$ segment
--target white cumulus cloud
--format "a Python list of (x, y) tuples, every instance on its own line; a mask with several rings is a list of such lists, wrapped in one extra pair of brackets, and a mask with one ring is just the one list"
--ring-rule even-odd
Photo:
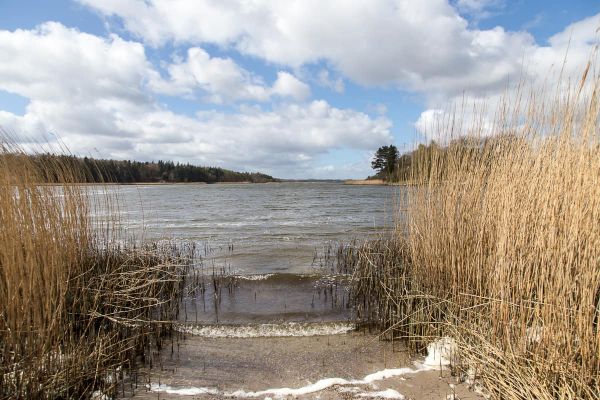
[[(483, 89), (502, 86), (506, 73), (518, 71), (518, 66), (524, 51), (534, 44), (532, 36), (522, 32), (507, 32), (500, 28), (488, 31), (469, 28), (469, 24), (447, 0), (373, 0), (368, 2), (337, 0), (248, 1), (243, 3), (215, 0), (186, 1), (182, 0), (156, 0), (121, 2), (110, 0), (79, 0), (106, 16), (118, 16), (127, 29), (151, 45), (159, 46), (169, 41), (176, 43), (209, 43), (235, 48), (242, 53), (259, 57), (269, 62), (294, 67), (325, 60), (349, 79), (364, 85), (401, 85), (412, 90), (425, 90), (432, 86), (431, 82), (442, 82), (445, 90), (456, 92), (465, 89), (465, 76), (472, 76), (468, 88)], [(494, 74), (488, 75), (489, 69), (495, 69)]]
[(212, 57), (202, 48), (192, 47), (187, 50), (187, 56), (185, 60), (178, 59), (166, 66), (168, 78), (157, 77), (149, 83), (154, 92), (172, 95), (194, 96), (197, 92), (206, 101), (218, 104), (237, 101), (267, 101), (274, 95), (302, 100), (306, 99), (310, 94), (310, 87), (289, 73), (280, 71), (272, 87), (268, 87), (261, 77), (257, 76), (241, 67), (231, 58)]
[[(232, 112), (200, 112), (192, 116), (179, 114), (160, 105), (154, 95), (158, 83), (166, 84), (162, 89), (185, 93), (200, 85), (203, 93), (225, 99), (239, 99), (250, 93), (265, 92), (264, 96), (275, 96), (287, 99), (305, 99), (310, 93), (310, 88), (288, 72), (279, 72), (273, 86), (264, 85), (260, 79), (249, 76), (229, 60), (212, 58), (200, 49), (193, 50), (187, 59), (168, 68), (169, 78), (164, 80), (147, 59), (142, 44), (124, 40), (114, 35), (103, 38), (68, 28), (58, 23), (48, 23), (32, 30), (0, 31), (0, 57), (7, 62), (0, 63), (0, 90), (27, 97), (29, 101), (23, 116), (0, 110), (0, 126), (16, 133), (39, 138), (42, 133), (57, 133), (74, 153), (123, 158), (150, 159), (164, 158), (250, 170), (260, 169), (277, 175), (302, 176), (303, 170), (325, 153), (335, 149), (371, 149), (391, 139), (391, 122), (384, 117), (373, 118), (359, 111), (337, 108), (322, 100), (303, 103), (274, 103), (267, 107), (243, 106)], [(249, 94), (248, 98), (258, 99), (262, 97)], [(254, 85), (260, 89), (248, 89)]]
[(288, 96), (298, 100), (303, 100), (310, 96), (310, 87), (290, 73), (280, 71), (277, 75), (277, 79), (274, 84), (271, 93), (284, 97)]
[[(316, 0), (249, 0), (241, 3), (221, 0), (137, 0), (126, 2), (111, 0), (78, 0), (104, 15), (117, 17), (125, 28), (151, 45), (160, 46), (168, 42), (201, 44), (210, 43), (258, 57), (268, 62), (295, 68), (324, 61), (347, 79), (368, 86), (398, 86), (404, 89), (425, 94), (427, 101), (446, 101), (459, 94), (468, 93), (478, 96), (493, 95), (504, 90), (509, 79), (519, 79), (524, 70), (524, 63), (530, 67), (526, 72), (536, 77), (544, 73), (549, 64), (559, 62), (564, 55), (564, 43), (571, 39), (573, 43), (585, 43), (588, 49), (600, 16), (590, 17), (551, 39), (550, 46), (540, 46), (526, 31), (509, 31), (501, 27), (483, 29), (473, 28), (462, 15), (482, 14), (504, 6), (504, 0), (419, 0), (324, 1)], [(323, 73), (318, 78), (326, 85), (332, 86), (327, 73)], [(579, 55), (575, 55), (572, 60), (579, 61)], [(541, 62), (542, 68), (534, 67)]]
[[(550, 37), (546, 46), (530, 45), (521, 56), (521, 61), (517, 63), (517, 55), (523, 50), (518, 47), (518, 43), (511, 43), (501, 28), (481, 32), (477, 46), (490, 52), (499, 51), (508, 52), (501, 63), (490, 67), (487, 72), (483, 71), (481, 76), (464, 76), (464, 93), (456, 93), (446, 88), (449, 83), (444, 80), (433, 80), (426, 82), (427, 106), (415, 123), (415, 128), (427, 138), (446, 142), (459, 132), (464, 133), (470, 127), (475, 128), (480, 135), (486, 135), (497, 130), (499, 122), (495, 114), (500, 105), (504, 104), (511, 109), (516, 103), (525, 108), (528, 101), (522, 97), (531, 93), (536, 95), (536, 101), (542, 102), (573, 88), (574, 83), (579, 82), (589, 60), (595, 65), (600, 61), (599, 53), (594, 50), (599, 38), (600, 14), (571, 24), (556, 34)], [(472, 78), (485, 82), (487, 78), (489, 82), (489, 90), (476, 90), (469, 86), (468, 80)], [(504, 81), (503, 87), (498, 88), (495, 82)]]

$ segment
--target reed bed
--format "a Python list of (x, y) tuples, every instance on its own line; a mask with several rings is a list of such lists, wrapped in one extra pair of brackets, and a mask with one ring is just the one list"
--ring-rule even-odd
[(458, 377), (477, 380), (493, 399), (600, 399), (600, 79), (588, 65), (580, 82), (571, 88), (561, 87), (554, 96), (539, 92), (526, 96), (522, 94), (501, 104), (490, 131), (479, 116), (470, 123), (460, 124), (452, 117), (435, 127), (449, 138), (445, 145), (432, 146), (413, 160), (412, 181), (417, 184), (406, 189), (404, 223), (393, 238), (364, 245), (354, 271), (353, 296), (365, 319), (375, 321), (386, 334), (405, 339), (417, 350), (435, 338), (451, 336), (456, 346), (454, 371)]
[[(159, 347), (165, 335), (171, 333), (188, 268), (192, 262), (195, 251), (192, 245), (168, 243), (138, 244), (117, 240), (116, 200), (101, 188), (80, 185), (89, 171), (81, 171), (68, 164), (54, 160), (44, 163), (34, 161), (4, 136), (0, 142), (0, 285), (0, 398), (88, 398), (92, 396), (115, 395), (120, 381), (151, 353), (147, 349)], [(60, 185), (45, 185), (49, 181)]]

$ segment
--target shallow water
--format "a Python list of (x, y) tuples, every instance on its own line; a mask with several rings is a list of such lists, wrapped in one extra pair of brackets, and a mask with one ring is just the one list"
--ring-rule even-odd
[(347, 285), (348, 278), (343, 276), (308, 274), (278, 274), (261, 275), (232, 275), (216, 278), (221, 283), (216, 289), (210, 276), (205, 276), (204, 290), (197, 290), (184, 298), (180, 308), (179, 321), (188, 324), (254, 324), (294, 322), (316, 322), (349, 321), (352, 317), (352, 312)]
[[(195, 271), (202, 276), (202, 290), (191, 293), (182, 302), (179, 320), (189, 324), (230, 324), (349, 321), (352, 317), (344, 279), (329, 275), (333, 272), (327, 267), (333, 258), (325, 256), (336, 244), (365, 239), (378, 235), (393, 225), (395, 199), (399, 189), (386, 186), (354, 186), (337, 183), (273, 183), (269, 184), (237, 184), (141, 185), (108, 187), (119, 196), (120, 219), (125, 235), (152, 240), (167, 238), (195, 241), (201, 257)], [(219, 286), (215, 288), (213, 274), (228, 277), (219, 281)]]

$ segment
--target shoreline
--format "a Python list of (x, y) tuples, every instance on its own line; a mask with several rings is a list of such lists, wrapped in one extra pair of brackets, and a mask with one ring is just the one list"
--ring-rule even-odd
[(368, 186), (414, 186), (416, 183), (404, 182), (387, 182), (381, 179), (348, 179), (343, 182), (344, 185)]
[(156, 186), (179, 185), (184, 186), (203, 185), (250, 185), (255, 184), (259, 185), (266, 184), (281, 183), (279, 182), (217, 182), (213, 183), (201, 182), (92, 182), (62, 183), (39, 183), (38, 186), (62, 186), (66, 185), (89, 186)]
[[(126, 395), (134, 394), (136, 399), (180, 399), (184, 396), (193, 396), (198, 399), (264, 398), (309, 399), (320, 398), (324, 400), (375, 398), (401, 399), (408, 398), (417, 400), (443, 399), (454, 393), (458, 399), (477, 400), (483, 398), (471, 391), (466, 384), (457, 384), (441, 356), (435, 360), (435, 367), (426, 367), (424, 357), (412, 354), (402, 344), (379, 340), (377, 335), (358, 330), (335, 335), (294, 337), (220, 338), (209, 338), (191, 335), (177, 345), (176, 356), (169, 356), (169, 345), (160, 354), (163, 369), (143, 368), (138, 372), (147, 385), (127, 393), (127, 389), (132, 387), (131, 382), (124, 382)], [(437, 365), (442, 364), (441, 372)]]
[(389, 185), (384, 180), (380, 179), (366, 180), (368, 179), (348, 179), (343, 182), (344, 185)]

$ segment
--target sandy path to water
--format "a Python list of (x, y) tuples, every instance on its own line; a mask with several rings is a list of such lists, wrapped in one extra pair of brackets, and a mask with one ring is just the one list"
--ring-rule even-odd
[[(361, 398), (378, 393), (389, 398), (398, 398), (397, 393), (408, 399), (446, 399), (453, 393), (460, 399), (465, 400), (482, 398), (461, 384), (452, 389), (450, 384), (456, 384), (456, 379), (450, 376), (450, 371), (424, 371), (416, 373), (408, 373), (388, 379), (375, 379), (368, 383), (335, 385), (336, 382), (363, 380), (367, 376), (382, 370), (406, 367), (416, 369), (414, 362), (420, 359), (411, 358), (398, 344), (380, 341), (373, 335), (357, 332), (347, 334), (305, 337), (237, 338), (209, 338), (189, 336), (179, 344), (175, 344), (172, 357), (170, 346), (163, 353), (162, 366), (156, 364), (139, 377), (134, 399), (222, 399), (249, 396), (253, 398), (346, 399)], [(277, 388), (291, 388), (289, 391), (270, 391)], [(150, 381), (152, 390), (147, 389)], [(318, 385), (323, 390), (316, 390)]]

